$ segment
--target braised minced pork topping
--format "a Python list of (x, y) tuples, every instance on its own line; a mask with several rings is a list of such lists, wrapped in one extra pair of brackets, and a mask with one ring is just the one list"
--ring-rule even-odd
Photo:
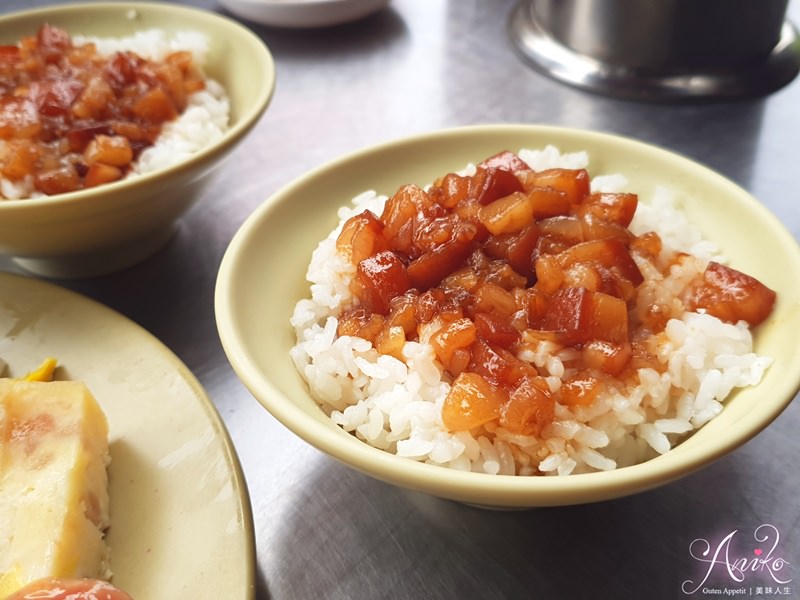
[[(636, 236), (628, 228), (637, 208), (638, 196), (631, 193), (592, 193), (586, 169), (553, 169), (534, 171), (514, 153), (503, 152), (479, 163), (473, 175), (447, 174), (426, 189), (406, 184), (387, 200), (381, 216), (365, 210), (346, 221), (337, 240), (337, 248), (349, 258), (357, 269), (350, 287), (356, 302), (340, 316), (337, 334), (369, 339), (379, 352), (401, 359), (404, 342), (427, 340), (452, 381), (441, 415), (448, 431), (468, 430), (494, 421), (511, 432), (536, 435), (553, 420), (555, 402), (572, 406), (591, 404), (605, 383), (624, 381), (644, 366), (663, 371), (652, 345), (672, 315), (667, 307), (654, 304), (636, 312), (633, 308), (642, 278), (639, 262), (655, 263), (663, 244), (654, 232)], [(771, 313), (776, 294), (754, 278), (712, 260), (681, 300), (687, 310), (704, 311), (727, 322), (745, 321), (755, 327)], [(518, 357), (543, 339), (573, 350), (569, 377), (553, 393), (535, 365)], [(676, 254), (671, 260), (678, 262), (686, 255)]]
[(68, 33), (59, 28), (44, 23), (35, 36), (23, 37), (18, 45), (0, 45), (0, 176), (12, 182), (31, 180), (36, 191), (48, 195), (74, 191), (117, 180), (125, 176), (143, 149), (154, 144), (165, 123), (174, 119), (186, 108), (188, 95), (205, 87), (204, 78), (194, 63), (191, 53), (184, 51), (174, 52), (161, 61), (147, 60), (132, 52), (117, 52), (107, 57), (99, 56), (94, 44), (75, 45)]

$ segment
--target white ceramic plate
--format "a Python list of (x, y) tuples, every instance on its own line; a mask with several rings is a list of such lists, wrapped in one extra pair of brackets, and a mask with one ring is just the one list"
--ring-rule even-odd
[(221, 598), (228, 600), (254, 599), (255, 546), (251, 511), (245, 483), (235, 451), (217, 411), (191, 372), (174, 354), (148, 332), (115, 311), (71, 291), (26, 277), (0, 272), (0, 356), (8, 365), (6, 375), (19, 376), (38, 365), (47, 355), (56, 358), (61, 366), (56, 378), (84, 381), (103, 407), (109, 421), (111, 462), (109, 469), (112, 524), (108, 536), (112, 554), (113, 582), (139, 600)]
[(296, 28), (312, 28), (336, 25), (364, 17), (386, 6), (390, 0), (219, 0), (220, 4), (238, 16), (259, 23), (270, 26)]

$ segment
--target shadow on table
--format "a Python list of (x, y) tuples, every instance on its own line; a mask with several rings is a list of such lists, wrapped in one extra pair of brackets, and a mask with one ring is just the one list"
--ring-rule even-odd
[(315, 476), (305, 484), (288, 523), (281, 525), (278, 539), (268, 540), (269, 556), (259, 559), (269, 572), (263, 573), (258, 599), (275, 598), (462, 598), (479, 596), (483, 599), (529, 597), (552, 598), (674, 598), (682, 596), (681, 583), (698, 578), (698, 564), (689, 554), (689, 545), (695, 539), (715, 536), (750, 524), (755, 516), (725, 509), (740, 486), (735, 460), (726, 459), (673, 485), (628, 498), (588, 505), (520, 511), (489, 511), (398, 489), (350, 470), (324, 458), (310, 472)]
[[(209, 356), (219, 351), (213, 304), (213, 292), (218, 269), (227, 239), (213, 239), (227, 233), (211, 229), (209, 222), (194, 217), (191, 212), (179, 222), (175, 233), (165, 246), (150, 258), (123, 271), (96, 278), (71, 280), (52, 280), (55, 284), (72, 289), (112, 308), (151, 332), (157, 332), (159, 339), (193, 370), (209, 360)], [(194, 335), (186, 335), (186, 331), (192, 331)]]

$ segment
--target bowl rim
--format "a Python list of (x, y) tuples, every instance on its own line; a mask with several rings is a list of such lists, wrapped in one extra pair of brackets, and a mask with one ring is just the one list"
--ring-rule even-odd
[[(34, 8), (0, 15), (0, 31), (6, 28), (13, 28), (16, 22), (39, 18), (42, 20), (49, 16), (59, 16), (87, 12), (102, 15), (110, 11), (119, 12), (144, 10), (158, 14), (189, 15), (201, 21), (225, 27), (228, 34), (246, 41), (253, 51), (252, 55), (264, 68), (264, 83), (246, 109), (216, 142), (199, 150), (186, 159), (175, 164), (133, 177), (129, 177), (100, 186), (39, 198), (13, 199), (0, 199), (0, 214), (34, 209), (53, 208), (66, 204), (90, 202), (100, 197), (150, 186), (160, 180), (187, 176), (196, 169), (205, 167), (239, 143), (265, 112), (274, 94), (276, 82), (276, 69), (274, 59), (269, 48), (253, 31), (231, 18), (213, 11), (183, 5), (169, 4), (148, 0), (127, 0), (123, 2), (83, 2)], [(118, 196), (124, 198), (124, 193)]]
[[(244, 250), (271, 212), (306, 183), (377, 153), (390, 152), (432, 142), (444, 137), (466, 137), (525, 131), (535, 135), (553, 134), (626, 146), (658, 157), (710, 179), (728, 193), (737, 195), (764, 219), (782, 242), (797, 249), (791, 259), (793, 269), (800, 274), (800, 247), (778, 218), (743, 188), (718, 172), (684, 155), (626, 136), (599, 131), (549, 125), (502, 123), (454, 127), (398, 138), (357, 150), (325, 163), (299, 176), (273, 193), (251, 213), (234, 235), (220, 262), (215, 292), (215, 317), (223, 348), (236, 374), (254, 397), (270, 414), (301, 439), (339, 461), (370, 476), (402, 487), (456, 500), (484, 496), (481, 490), (492, 487), (499, 507), (525, 507), (575, 504), (604, 500), (641, 492), (670, 482), (703, 468), (752, 439), (783, 412), (800, 389), (800, 353), (795, 357), (792, 364), (799, 376), (786, 379), (776, 392), (776, 398), (766, 406), (759, 406), (758, 417), (723, 440), (706, 440), (686, 446), (679, 444), (668, 452), (641, 463), (609, 471), (575, 474), (564, 477), (527, 477), (464, 472), (418, 462), (377, 449), (341, 429), (310, 417), (270, 381), (261, 377), (258, 367), (247, 354), (239, 334), (232, 295)], [(591, 488), (596, 483), (602, 487)]]

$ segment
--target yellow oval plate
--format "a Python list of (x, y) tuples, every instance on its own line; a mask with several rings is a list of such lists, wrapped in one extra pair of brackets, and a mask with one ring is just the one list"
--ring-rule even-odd
[(50, 355), (61, 365), (56, 378), (85, 381), (108, 417), (111, 460), (109, 469), (112, 524), (108, 534), (114, 583), (136, 599), (215, 598), (250, 600), (254, 597), (255, 544), (251, 510), (241, 467), (224, 424), (198, 381), (181, 361), (157, 339), (124, 316), (85, 297), (55, 285), (7, 273), (0, 273), (0, 357), (8, 364), (7, 374), (20, 377)]

